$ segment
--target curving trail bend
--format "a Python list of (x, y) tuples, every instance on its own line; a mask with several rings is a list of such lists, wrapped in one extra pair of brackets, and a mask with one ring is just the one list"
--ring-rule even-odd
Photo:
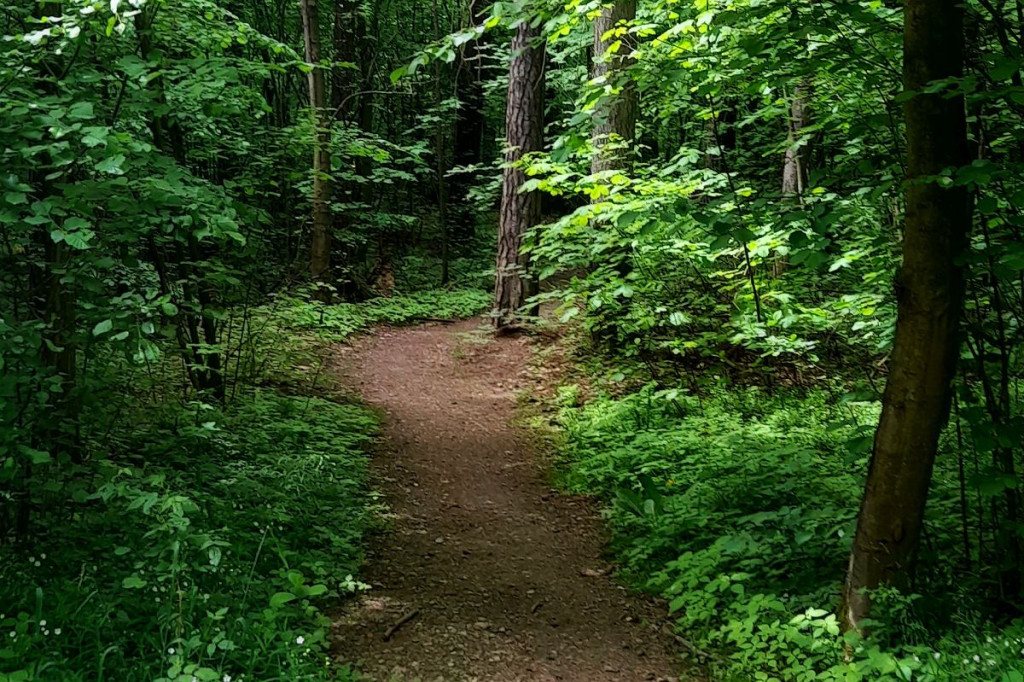
[(334, 366), (344, 382), (382, 412), (384, 437), (374, 462), (375, 483), (384, 494), (390, 511), (390, 530), (373, 545), (367, 579), (375, 589), (345, 605), (334, 626), (335, 651), (340, 661), (360, 661), (362, 673), (379, 682), (422, 680), (426, 682), (630, 682), (647, 680), (675, 682), (678, 668), (669, 639), (659, 631), (664, 612), (620, 587), (606, 575), (601, 522), (588, 502), (554, 494), (545, 479), (542, 462), (526, 435), (511, 425), (518, 391), (531, 385), (529, 339), (493, 337), (476, 319), (453, 324), (382, 330), (340, 350)]

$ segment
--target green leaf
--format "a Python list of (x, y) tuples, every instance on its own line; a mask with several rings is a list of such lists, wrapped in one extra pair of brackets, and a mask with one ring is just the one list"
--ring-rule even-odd
[(122, 154), (118, 154), (102, 160), (95, 165), (95, 169), (100, 172), (115, 175), (122, 175), (124, 172), (121, 167), (127, 158)]
[(270, 606), (276, 609), (296, 599), (294, 594), (287, 592), (277, 592), (270, 599)]
[(64, 234), (64, 241), (70, 246), (78, 250), (85, 250), (90, 248), (89, 240), (95, 234), (90, 231), (85, 230), (76, 232)]
[(71, 106), (68, 111), (68, 117), (73, 120), (88, 120), (94, 118), (94, 110), (92, 102), (78, 102)]
[(52, 458), (49, 452), (35, 449), (23, 445), (19, 445), (18, 450), (27, 457), (32, 464), (44, 464), (52, 461)]
[(146, 586), (147, 582), (135, 575), (123, 578), (122, 587), (126, 589), (138, 589)]
[(1016, 60), (1010, 59), (1002, 55), (996, 55), (994, 59), (994, 66), (989, 69), (989, 76), (996, 82), (1007, 80), (1011, 78), (1020, 68), (1020, 64)]
[(107, 319), (95, 325), (92, 332), (93, 336), (98, 336), (110, 331), (113, 325), (111, 320)]

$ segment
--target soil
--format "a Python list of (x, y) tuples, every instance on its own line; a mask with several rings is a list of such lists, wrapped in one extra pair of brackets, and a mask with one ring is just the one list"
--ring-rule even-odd
[(357, 661), (363, 674), (376, 681), (471, 682), (605, 682), (649, 680), (675, 682), (680, 669), (672, 640), (663, 633), (664, 609), (616, 584), (601, 550), (606, 539), (593, 502), (554, 493), (547, 479), (543, 456), (528, 432), (513, 426), (518, 393), (536, 388), (536, 374), (530, 370), (531, 341), (524, 337), (496, 338), (478, 319), (454, 324), (383, 330), (340, 349), (334, 363), (340, 379), (383, 414), (383, 438), (374, 462), (375, 483), (387, 503), (389, 527), (373, 544), (365, 578), (374, 589), (346, 603), (336, 618), (333, 635), (338, 660)]

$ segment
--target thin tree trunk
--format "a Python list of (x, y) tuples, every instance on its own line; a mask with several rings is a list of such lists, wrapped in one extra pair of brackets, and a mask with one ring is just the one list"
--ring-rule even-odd
[(800, 197), (804, 192), (806, 187), (809, 152), (809, 145), (800, 143), (804, 134), (803, 130), (810, 125), (811, 115), (809, 101), (811, 85), (804, 80), (796, 86), (791, 107), (788, 129), (788, 145), (785, 154), (782, 185), (782, 194), (786, 197)]
[[(440, 285), (445, 286), (449, 283), (450, 251), (449, 211), (448, 206), (449, 189), (447, 175), (447, 130), (448, 124), (442, 110), (443, 97), (442, 88), (443, 75), (441, 61), (434, 60), (434, 105), (437, 112), (438, 120), (435, 132), (435, 176), (438, 211), (438, 222), (440, 230), (442, 269)], [(439, 41), (441, 37), (438, 1), (433, 0), (433, 15), (432, 26), (435, 40)]]
[[(809, 104), (811, 85), (807, 80), (799, 82), (795, 89), (790, 109), (790, 116), (787, 128), (787, 145), (783, 165), (782, 194), (784, 202), (791, 203), (793, 199), (802, 203), (808, 176), (808, 163), (810, 156), (810, 145), (803, 138), (805, 129), (810, 125), (811, 115)], [(772, 265), (772, 275), (779, 278), (788, 266), (788, 256), (779, 256)]]
[(496, 270), (495, 303), (495, 325), (500, 328), (513, 324), (517, 317), (517, 313), (531, 293), (531, 284), (525, 276), (525, 261), (520, 252), (523, 235), (541, 220), (541, 197), (539, 193), (519, 191), (527, 179), (521, 168), (511, 166), (526, 154), (543, 149), (545, 49), (539, 29), (530, 27), (525, 21), (517, 29), (513, 39), (506, 116), (506, 165), (503, 181)]
[(849, 627), (859, 630), (872, 605), (867, 591), (883, 585), (907, 587), (911, 576), (940, 433), (948, 418), (952, 382), (959, 349), (959, 328), (964, 296), (964, 272), (958, 260), (967, 247), (972, 213), (969, 191), (963, 186), (945, 187), (927, 178), (968, 163), (964, 98), (946, 93), (920, 94), (922, 88), (935, 81), (963, 76), (963, 8), (959, 0), (905, 0), (904, 71), (906, 91), (917, 94), (905, 103), (908, 176), (903, 265), (897, 285), (899, 312), (891, 366), (846, 581), (843, 619)]
[[(459, 107), (455, 131), (453, 157), (454, 165), (458, 167), (474, 166), (481, 162), (485, 121), (485, 100), (483, 87), (482, 56), (478, 41), (470, 41), (462, 47), (459, 60), (456, 84)], [(451, 196), (453, 204), (453, 241), (464, 246), (473, 240), (475, 229), (476, 207), (469, 205), (469, 195), (473, 182), (473, 174), (461, 173), (454, 176), (451, 181)], [(482, 0), (470, 0), (470, 21), (474, 26), (483, 21), (485, 4)]]
[(592, 173), (598, 173), (606, 170), (627, 168), (631, 159), (633, 144), (635, 138), (638, 107), (638, 97), (635, 83), (627, 71), (634, 61), (631, 54), (635, 46), (630, 35), (608, 35), (623, 22), (630, 22), (635, 19), (637, 5), (636, 0), (616, 0), (612, 5), (604, 7), (594, 23), (593, 79), (606, 90), (595, 112), (596, 123), (593, 133), (594, 155), (592, 161)]
[(331, 171), (330, 150), (331, 136), (326, 109), (326, 92), (324, 72), (320, 62), (321, 58), (318, 17), (316, 0), (299, 0), (304, 32), (305, 59), (311, 68), (308, 77), (309, 98), (315, 126), (314, 141), (312, 214), (313, 230), (310, 254), (310, 272), (315, 281), (325, 276), (330, 266), (331, 216)]
[[(188, 330), (190, 343), (182, 347), (191, 383), (196, 390), (211, 391), (217, 399), (223, 401), (226, 395), (221, 354), (214, 351), (219, 343), (219, 326), (212, 314), (215, 293), (210, 284), (204, 281), (200, 271), (203, 256), (201, 243), (190, 231), (184, 239), (187, 252), (180, 242), (175, 242), (176, 267), (179, 271), (183, 297), (190, 305), (178, 307), (180, 319), (175, 323)], [(180, 167), (187, 168), (188, 159), (185, 133), (177, 120), (164, 112), (170, 109), (163, 79), (149, 81), (157, 103), (164, 106), (157, 107), (147, 121), (155, 145), (163, 152), (170, 155)], [(134, 18), (141, 52), (147, 59), (152, 58), (154, 52), (152, 23), (154, 10), (144, 10)], [(158, 272), (166, 272), (166, 266), (156, 241), (151, 238), (149, 249)], [(164, 293), (174, 293), (164, 275), (161, 282)]]

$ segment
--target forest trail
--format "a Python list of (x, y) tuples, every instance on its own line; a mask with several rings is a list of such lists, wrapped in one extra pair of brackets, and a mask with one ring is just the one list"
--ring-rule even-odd
[[(602, 555), (603, 529), (591, 503), (555, 494), (546, 482), (542, 464), (527, 435), (511, 426), (518, 390), (530, 386), (528, 339), (496, 338), (476, 319), (448, 326), (434, 325), (380, 331), (340, 350), (334, 365), (344, 381), (384, 414), (384, 438), (374, 463), (375, 484), (386, 494), (391, 528), (372, 548), (367, 580), (375, 589), (345, 605), (334, 626), (335, 651), (341, 661), (361, 661), (363, 672), (379, 682), (422, 680), (426, 682), (632, 682), (646, 680), (675, 682), (676, 656), (659, 628), (663, 614), (653, 605), (613, 583)], [(385, 635), (401, 622), (387, 642)]]

